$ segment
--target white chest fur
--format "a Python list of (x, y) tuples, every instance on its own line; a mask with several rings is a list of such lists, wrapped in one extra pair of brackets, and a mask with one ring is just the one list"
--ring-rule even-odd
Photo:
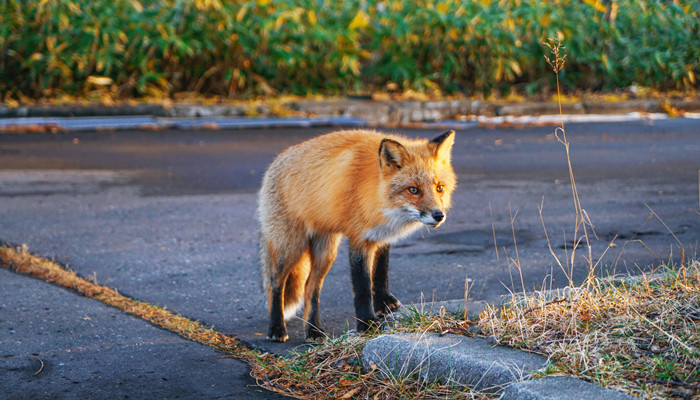
[(419, 211), (412, 209), (392, 209), (383, 211), (387, 221), (368, 230), (364, 233), (364, 238), (369, 241), (376, 242), (393, 243), (411, 234), (423, 224), (418, 221), (419, 217)]

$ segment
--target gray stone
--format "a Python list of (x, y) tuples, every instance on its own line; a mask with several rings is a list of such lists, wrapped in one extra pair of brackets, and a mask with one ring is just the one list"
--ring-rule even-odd
[(322, 116), (360, 116), (371, 123), (385, 124), (398, 123), (398, 117), (394, 115), (399, 108), (394, 103), (369, 100), (336, 99), (338, 100), (300, 100), (289, 103), (288, 106), (292, 109), (309, 115)]
[(427, 334), (400, 334), (384, 335), (369, 341), (363, 351), (362, 362), (365, 369), (377, 368), (389, 377), (400, 379), (409, 377), (426, 382), (438, 382), (449, 385), (467, 385), (478, 390), (494, 391), (506, 384), (523, 379), (533, 371), (547, 367), (548, 361), (545, 357), (508, 348), (490, 345), (484, 340), (449, 334), (442, 336), (428, 332)]
[(89, 104), (91, 105), (74, 104), (70, 105), (45, 106), (41, 105), (31, 106), (12, 107), (0, 106), (0, 118), (17, 118), (40, 117), (85, 117), (108, 116), (141, 116), (145, 115), (162, 117), (167, 115), (165, 108), (161, 105), (157, 104), (117, 105)]
[(213, 106), (184, 104), (180, 104), (169, 107), (168, 114), (171, 117), (183, 118), (208, 117), (220, 117), (243, 116), (245, 115), (245, 108), (240, 106), (227, 106), (217, 105)]
[(567, 376), (553, 376), (541, 379), (518, 382), (506, 387), (499, 400), (588, 400), (592, 399), (609, 400), (630, 400), (635, 398), (632, 396), (583, 381), (579, 379)]
[(673, 99), (669, 101), (671, 107), (675, 108), (682, 111), (691, 112), (696, 112), (700, 111), (700, 99)]
[(309, 114), (322, 115), (337, 115), (361, 117), (372, 123), (383, 124), (394, 124), (441, 120), (453, 118), (458, 115), (465, 115), (471, 112), (473, 102), (464, 100), (450, 101), (431, 101), (427, 102), (415, 101), (400, 101), (402, 102), (347, 99), (338, 99), (336, 100), (300, 100), (289, 103), (290, 108)]
[(497, 116), (497, 107), (495, 104), (477, 100), (471, 102), (469, 114), (476, 115), (493, 116)]
[[(519, 103), (517, 104), (509, 104), (497, 107), (497, 114), (500, 116), (506, 116), (545, 115), (552, 115), (559, 114), (559, 107), (558, 103)], [(579, 103), (569, 103), (565, 104), (562, 104), (562, 112), (565, 114), (584, 114), (585, 110), (583, 105)]]
[(586, 113), (591, 114), (610, 114), (636, 112), (661, 112), (660, 102), (656, 100), (631, 100), (633, 101), (613, 102), (585, 102), (583, 103)]

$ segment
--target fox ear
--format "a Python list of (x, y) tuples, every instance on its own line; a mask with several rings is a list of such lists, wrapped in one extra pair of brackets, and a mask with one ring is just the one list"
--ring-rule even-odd
[(450, 163), (451, 159), (451, 152), (454, 142), (454, 138), (455, 134), (454, 129), (446, 132), (435, 138), (429, 142), (430, 146), (433, 146), (434, 150), (435, 157), (439, 160)]
[(379, 149), (379, 159), (381, 167), (393, 167), (400, 169), (406, 160), (408, 155), (406, 148), (403, 145), (396, 141), (391, 139), (386, 138), (382, 140)]

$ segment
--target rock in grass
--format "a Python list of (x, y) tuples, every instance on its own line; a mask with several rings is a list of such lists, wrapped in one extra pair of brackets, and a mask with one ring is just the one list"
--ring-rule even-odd
[(509, 383), (521, 380), (534, 371), (545, 367), (549, 364), (546, 357), (500, 346), (493, 346), (484, 340), (449, 334), (442, 336), (433, 333), (425, 334), (416, 333), (384, 335), (369, 341), (364, 348), (362, 357), (363, 367), (368, 370), (376, 368), (389, 377), (397, 379), (411, 378), (426, 382), (439, 382), (446, 385), (469, 386), (474, 389), (482, 391), (495, 390)]
[(633, 400), (633, 397), (623, 393), (608, 389), (568, 376), (553, 376), (540, 379), (515, 383), (507, 387), (499, 400), (586, 400), (590, 399), (607, 400)]

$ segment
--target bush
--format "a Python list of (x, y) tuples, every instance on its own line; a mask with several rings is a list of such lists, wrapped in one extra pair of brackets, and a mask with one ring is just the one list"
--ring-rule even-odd
[(607, 9), (595, 0), (573, 0), (383, 1), (259, 0), (255, 2), (213, 0), (6, 0), (0, 3), (0, 94), (4, 100), (17, 97), (50, 98), (66, 94), (80, 96), (98, 89), (117, 99), (151, 95), (171, 96), (182, 91), (239, 98), (280, 94), (345, 94), (393, 88), (445, 93), (484, 94), (515, 91), (530, 94), (546, 92), (551, 86), (552, 73), (543, 56), (548, 49), (542, 44), (548, 37), (563, 36), (568, 59), (561, 77), (564, 88), (603, 91), (619, 89), (634, 84), (661, 89), (690, 89), (699, 87), (695, 77), (700, 71), (700, 4), (694, 0), (622, 0), (611, 2)]

